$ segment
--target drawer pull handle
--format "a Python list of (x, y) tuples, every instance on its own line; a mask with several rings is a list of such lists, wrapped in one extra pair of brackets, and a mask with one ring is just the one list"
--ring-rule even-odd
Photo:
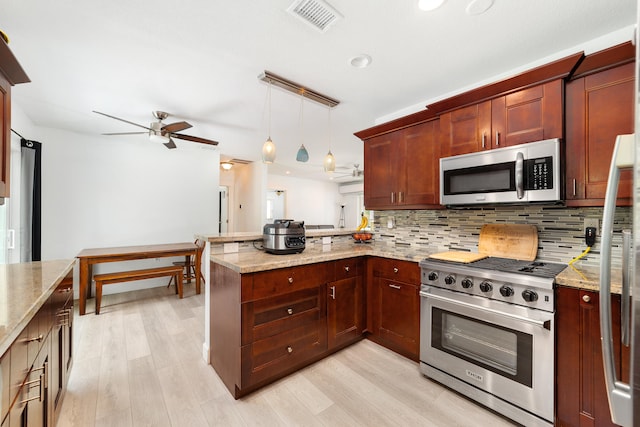
[(591, 299), (589, 295), (584, 295), (583, 294), (582, 299), (585, 303), (589, 303)]
[(348, 272), (350, 271), (350, 267), (349, 266), (345, 266), (344, 269), (347, 273)]
[(34, 341), (40, 342), (42, 341), (44, 337), (43, 336), (41, 333), (39, 336), (27, 339), (25, 342), (27, 343), (36, 342)]
[(293, 310), (292, 308), (288, 308), (287, 311), (288, 314), (291, 315), (293, 314)]
[(400, 285), (388, 284), (388, 286), (394, 289), (399, 289), (397, 290), (401, 289), (401, 286)]
[(393, 270), (394, 273), (398, 273), (398, 271), (399, 271), (397, 267), (394, 267)]
[(293, 283), (293, 277), (289, 277), (288, 280), (288, 281), (290, 284)]
[(290, 355), (293, 351), (293, 350), (291, 346), (289, 346), (287, 347), (287, 351)]
[(330, 287), (331, 291), (331, 295), (330, 293), (331, 298), (335, 300), (336, 295), (335, 290), (336, 290), (334, 285)]

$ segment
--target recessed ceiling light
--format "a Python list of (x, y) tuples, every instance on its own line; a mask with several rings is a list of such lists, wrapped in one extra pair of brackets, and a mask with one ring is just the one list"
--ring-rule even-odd
[(418, 2), (418, 6), (420, 10), (426, 11), (430, 11), (434, 10), (438, 8), (443, 4), (445, 0), (419, 0)]
[(365, 68), (369, 66), (371, 64), (372, 60), (371, 56), (370, 56), (366, 54), (361, 54), (351, 58), (349, 61), (352, 66), (356, 68)]
[(467, 14), (472, 16), (475, 15), (479, 15), (485, 12), (493, 6), (493, 0), (472, 0), (468, 5), (465, 10)]

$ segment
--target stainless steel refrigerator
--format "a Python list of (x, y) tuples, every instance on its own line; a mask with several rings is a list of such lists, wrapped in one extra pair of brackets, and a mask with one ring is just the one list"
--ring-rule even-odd
[[(638, 28), (640, 28), (640, 1), (638, 1), (635, 38), (636, 51), (635, 86), (635, 135), (618, 136), (612, 160), (603, 215), (600, 275), (600, 321), (605, 379), (611, 413), (611, 418), (614, 423), (627, 427), (640, 426), (640, 268), (636, 268), (640, 263), (640, 87), (640, 47), (638, 41)], [(611, 238), (616, 195), (620, 172), (624, 168), (633, 168), (634, 185), (633, 222), (633, 230), (623, 231), (622, 300), (622, 345), (630, 345), (631, 367), (630, 384), (625, 384), (617, 378), (613, 358), (613, 349), (611, 323), (610, 275), (611, 267)]]

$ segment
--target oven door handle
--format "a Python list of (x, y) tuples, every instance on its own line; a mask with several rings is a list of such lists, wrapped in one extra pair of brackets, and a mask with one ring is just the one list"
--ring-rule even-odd
[(461, 301), (429, 293), (425, 291), (420, 291), (420, 295), (423, 297), (441, 301), (469, 308), (476, 309), (498, 315), (515, 320), (531, 324), (549, 330), (551, 329), (551, 319), (545, 320), (540, 320), (532, 319), (522, 316), (506, 313), (502, 311), (480, 306)]

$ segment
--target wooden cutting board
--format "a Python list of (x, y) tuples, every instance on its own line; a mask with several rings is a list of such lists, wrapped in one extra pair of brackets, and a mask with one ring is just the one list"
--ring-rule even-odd
[(537, 254), (538, 244), (538, 235), (536, 225), (516, 224), (486, 224), (481, 229), (478, 248), (480, 253), (489, 256), (531, 261), (535, 260)]
[(447, 261), (451, 261), (464, 263), (468, 263), (476, 261), (482, 259), (487, 258), (488, 255), (478, 253), (474, 253), (462, 251), (448, 251), (429, 255), (429, 259), (430, 258)]

